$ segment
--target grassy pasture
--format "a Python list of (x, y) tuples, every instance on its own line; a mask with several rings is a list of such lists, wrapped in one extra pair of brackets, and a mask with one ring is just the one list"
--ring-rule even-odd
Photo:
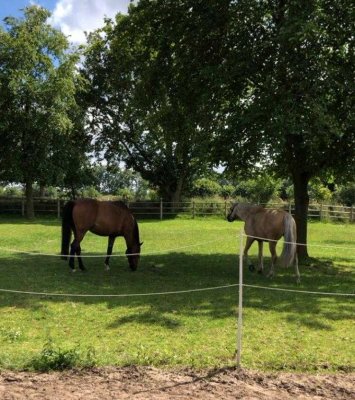
[[(234, 365), (238, 287), (217, 290), (178, 294), (119, 298), (39, 296), (0, 292), (0, 368), (32, 368), (48, 342), (60, 352), (74, 351), (79, 355), (75, 363), (85, 365), (89, 359), (98, 365), (140, 365), (210, 367)], [(60, 223), (53, 219), (39, 219), (32, 223), (21, 219), (0, 217), (0, 288), (23, 291), (87, 294), (126, 294), (174, 291), (233, 284), (238, 282), (238, 263), (239, 241), (236, 237), (242, 226), (241, 222), (228, 223), (219, 219), (182, 219), (140, 222), (141, 238), (144, 242), (139, 269), (133, 273), (129, 270), (126, 259), (121, 257), (111, 258), (111, 272), (104, 271), (103, 264), (104, 257), (83, 259), (89, 272), (71, 274), (65, 262), (56, 257), (38, 256), (12, 252), (5, 249), (58, 254), (60, 243)], [(354, 371), (355, 325), (355, 297), (335, 297), (244, 288), (243, 367), (264, 370), (334, 371)], [(297, 288), (292, 269), (283, 270), (277, 269), (277, 276), (272, 280), (245, 270), (244, 280), (247, 284), (315, 291), (354, 293), (355, 237), (355, 226), (325, 223), (309, 223), (309, 243), (314, 245), (337, 246), (342, 248), (310, 247), (311, 262), (300, 267), (302, 282)], [(88, 234), (82, 244), (83, 254), (101, 254), (106, 251), (107, 239)], [(123, 239), (117, 239), (114, 251), (122, 254), (124, 249)], [(258, 246), (254, 243), (250, 255), (255, 257)], [(269, 254), (265, 248), (265, 264), (268, 268)]]

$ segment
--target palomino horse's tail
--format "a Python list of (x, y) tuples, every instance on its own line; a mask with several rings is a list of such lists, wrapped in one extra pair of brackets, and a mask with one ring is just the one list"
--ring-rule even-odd
[(284, 244), (282, 252), (280, 256), (279, 262), (282, 267), (287, 267), (291, 265), (295, 259), (297, 247), (296, 242), (297, 235), (296, 234), (296, 225), (295, 221), (291, 215), (287, 213), (284, 219)]
[(69, 253), (69, 248), (71, 237), (71, 232), (74, 227), (72, 213), (74, 205), (74, 201), (71, 201), (67, 202), (63, 209), (62, 224), (62, 236), (61, 249), (62, 259), (67, 261), (67, 257)]

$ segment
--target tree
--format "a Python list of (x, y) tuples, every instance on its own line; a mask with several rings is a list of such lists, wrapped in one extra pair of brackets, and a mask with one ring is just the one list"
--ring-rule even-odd
[(201, 197), (207, 197), (219, 195), (222, 189), (218, 182), (212, 179), (206, 178), (201, 178), (196, 180), (193, 184), (193, 195)]
[(62, 170), (65, 156), (60, 150), (68, 145), (66, 138), (70, 135), (73, 124), (69, 115), (77, 106), (75, 99), (76, 88), (81, 84), (75, 69), (79, 54), (70, 50), (69, 43), (63, 34), (46, 23), (50, 13), (41, 7), (32, 6), (24, 9), (24, 19), (5, 18), (6, 30), (0, 28), (0, 114), (0, 139), (2, 144), (0, 152), (0, 171), (1, 179), (24, 183), (27, 203), (27, 217), (32, 218), (34, 214), (33, 203), (33, 186), (35, 182), (50, 184), (54, 183)]
[(337, 196), (339, 201), (349, 207), (355, 205), (355, 182), (352, 182), (347, 185), (341, 186), (338, 191), (338, 195)]
[(148, 189), (148, 183), (142, 179), (139, 173), (116, 166), (112, 166), (108, 167), (103, 165), (97, 165), (95, 168), (95, 174), (97, 185), (96, 187), (98, 191), (104, 194), (114, 195), (118, 195), (126, 190), (136, 197), (144, 198)]
[[(219, 158), (227, 162), (229, 170), (249, 166), (251, 171), (255, 162), (259, 161), (282, 177), (291, 177), (294, 188), (298, 242), (307, 244), (307, 217), (309, 200), (308, 187), (311, 178), (319, 176), (327, 172), (337, 176), (354, 174), (355, 138), (353, 110), (354, 100), (352, 85), (354, 81), (354, 26), (353, 22), (354, 4), (347, 0), (335, 2), (327, 0), (310, 1), (288, 0), (270, 0), (265, 2), (253, 1), (235, 3), (233, 14), (241, 23), (235, 27), (234, 37), (235, 45), (226, 63), (233, 70), (233, 61), (242, 54), (248, 42), (249, 56), (245, 71), (249, 81), (242, 96), (232, 95), (225, 103), (226, 129), (221, 133), (218, 148)], [(308, 255), (307, 246), (300, 246), (298, 251), (301, 258)], [(233, 95), (234, 81), (230, 80), (228, 93)], [(240, 73), (240, 65), (235, 65), (236, 75)], [(237, 37), (247, 37), (244, 41), (236, 42)]]
[(281, 181), (273, 178), (270, 174), (255, 174), (255, 177), (252, 179), (241, 180), (236, 186), (235, 194), (245, 198), (254, 203), (259, 204), (267, 204), (272, 198), (277, 196), (281, 188)]
[(179, 201), (194, 177), (199, 176), (211, 162), (209, 147), (212, 139), (215, 116), (212, 111), (216, 106), (218, 100), (211, 97), (210, 86), (214, 87), (216, 91), (221, 88), (218, 71), (221, 65), (223, 50), (223, 33), (229, 1), (212, 2), (187, 0), (177, 2), (173, 0), (159, 1), (144, 0), (131, 7), (128, 16), (117, 16), (115, 23), (108, 21), (102, 30), (90, 35), (84, 74), (92, 83), (92, 108), (93, 122), (98, 138), (97, 142), (104, 150), (109, 163), (114, 159), (123, 161), (159, 190), (164, 199), (175, 202)]

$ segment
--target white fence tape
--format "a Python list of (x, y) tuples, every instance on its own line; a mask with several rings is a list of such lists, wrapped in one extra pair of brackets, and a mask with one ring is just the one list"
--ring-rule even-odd
[[(152, 296), (190, 293), (222, 289), (239, 286), (265, 290), (289, 292), (305, 294), (332, 296), (344, 296), (351, 297), (355, 296), (355, 293), (325, 292), (300, 290), (283, 288), (279, 288), (267, 286), (263, 286), (244, 284), (241, 279), (238, 283), (212, 287), (190, 289), (184, 290), (162, 292), (115, 294), (85, 294), (63, 293), (50, 293), (44, 292), (24, 291), (0, 288), (0, 292), (9, 293), (33, 295), (46, 296), (77, 297), (129, 297)], [(181, 247), (148, 253), (140, 254), (141, 255), (152, 255), (175, 252), (182, 249), (190, 248), (221, 241), (222, 239), (210, 241)], [(0, 247), (2, 250), (34, 256), (40, 256), (63, 257), (59, 254), (30, 252)], [(242, 254), (242, 237), (251, 237), (259, 240), (274, 241), (261, 237), (246, 235), (241, 232), (239, 236), (240, 238), (240, 254)], [(82, 255), (81, 257), (93, 258), (98, 257), (105, 257), (107, 254), (101, 254), (99, 255)], [(110, 257), (126, 257), (126, 254), (114, 254)], [(326, 246), (318, 245), (322, 247), (343, 248), (345, 247), (333, 246)], [(239, 257), (240, 263), (240, 268), (242, 265), (242, 257)], [(294, 242), (285, 242), (289, 244)], [(127, 255), (135, 255), (134, 253)]]
[[(113, 294), (85, 294), (40, 292), (5, 289), (0, 288), (0, 292), (43, 296), (72, 297), (111, 297), (113, 298), (118, 297), (134, 297), (153, 296), (166, 295), (181, 294), (217, 290), (235, 287), (239, 287), (241, 283), (234, 283), (236, 284), (231, 284), (212, 287), (198, 288), (174, 291), (159, 292), (139, 293)], [(298, 293), (303, 294), (310, 294), (326, 296), (341, 296), (354, 297), (355, 293), (327, 292), (311, 291), (281, 288), (263, 286), (244, 284), (242, 284), (243, 287), (247, 287), (257, 289)]]
[[(308, 244), (303, 243), (293, 242), (284, 241), (283, 243), (291, 244), (295, 244), (298, 246), (303, 246), (318, 247), (335, 249), (339, 249), (354, 250), (355, 252), (355, 247), (337, 246), (319, 244), (307, 243)], [(249, 237), (254, 239), (269, 242), (277, 242), (281, 239), (276, 240), (252, 235), (242, 234), (243, 237)]]

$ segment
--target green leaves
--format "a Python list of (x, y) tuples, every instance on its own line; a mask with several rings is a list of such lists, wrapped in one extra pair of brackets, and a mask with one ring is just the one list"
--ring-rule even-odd
[(90, 37), (84, 73), (91, 79), (93, 89), (91, 99), (94, 111), (95, 126), (100, 128), (99, 143), (109, 159), (124, 161), (160, 190), (163, 197), (170, 200), (175, 197), (177, 201), (186, 190), (192, 178), (202, 172), (210, 162), (209, 152), (215, 115), (216, 100), (212, 101), (210, 87), (219, 85), (217, 72), (221, 58), (218, 46), (223, 35), (219, 30), (224, 23), (224, 2), (218, 5), (187, 1), (181, 2), (166, 1), (162, 2), (141, 2), (131, 7), (129, 15), (117, 17), (115, 25), (109, 21), (103, 29)]
[[(32, 6), (24, 9), (24, 19), (6, 18), (7, 30), (0, 32), (0, 87), (2, 92), (0, 98), (0, 106), (3, 122), (0, 126), (0, 138), (3, 145), (0, 151), (0, 174), (4, 179), (25, 183), (30, 187), (36, 181), (45, 184), (58, 184), (58, 178), (62, 175), (70, 160), (68, 149), (70, 144), (69, 137), (80, 119), (74, 116), (80, 112), (77, 102), (77, 94), (83, 87), (83, 80), (78, 78), (76, 67), (79, 57), (79, 52), (71, 48), (65, 36), (46, 23), (50, 13), (41, 7)], [(60, 158), (55, 156), (60, 153)]]

